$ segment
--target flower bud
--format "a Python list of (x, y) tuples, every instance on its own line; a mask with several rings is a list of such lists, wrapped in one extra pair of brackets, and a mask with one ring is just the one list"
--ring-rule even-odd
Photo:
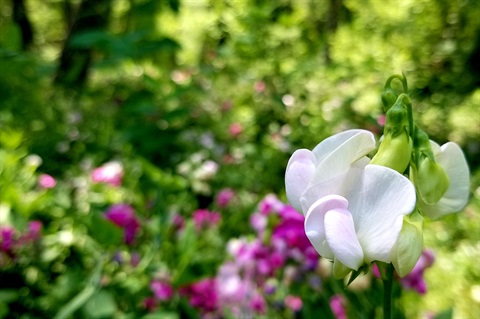
[(417, 211), (404, 218), (403, 225), (399, 236), (390, 253), (390, 259), (397, 272), (400, 277), (406, 276), (415, 266), (422, 253), (423, 245), (423, 218)]
[(392, 88), (388, 87), (386, 88), (385, 88), (381, 95), (381, 99), (383, 106), (384, 111), (387, 112), (395, 103), (398, 97), (398, 96)]
[(403, 174), (410, 161), (412, 150), (412, 141), (409, 135), (408, 129), (409, 125), (408, 120), (408, 114), (405, 106), (404, 105), (404, 100), (409, 98), (404, 94), (402, 94), (386, 114), (386, 122), (384, 139), (382, 140), (377, 153), (372, 159), (371, 164), (374, 164), (389, 167)]
[(415, 180), (418, 191), (421, 198), (426, 204), (432, 205), (437, 203), (443, 196), (449, 187), (450, 184), (449, 179), (445, 171), (441, 166), (427, 157), (422, 160), (418, 169), (417, 176), (416, 180)]

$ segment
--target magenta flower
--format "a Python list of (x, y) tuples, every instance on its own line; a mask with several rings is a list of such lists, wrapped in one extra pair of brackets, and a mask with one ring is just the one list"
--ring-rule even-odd
[(128, 244), (132, 244), (139, 229), (140, 223), (134, 212), (133, 208), (127, 204), (115, 204), (110, 207), (105, 213), (105, 217), (116, 225), (120, 227), (124, 228), (125, 239), (123, 240)]
[(38, 184), (41, 188), (45, 189), (49, 189), (52, 188), (56, 186), (56, 181), (51, 175), (45, 174), (41, 174), (38, 178)]
[(280, 238), (285, 240), (289, 248), (298, 248), (302, 251), (305, 251), (308, 247), (313, 247), (305, 233), (304, 228), (304, 216), (295, 211), (293, 207), (285, 205), (279, 213), (281, 217), (281, 222), (274, 228), (272, 236), (274, 238)]
[(231, 201), (235, 195), (234, 191), (232, 189), (228, 188), (223, 188), (218, 194), (216, 200), (216, 202), (218, 206), (223, 208), (227, 206)]
[(0, 248), (2, 251), (7, 252), (11, 250), (12, 249), (15, 242), (14, 239), (15, 229), (12, 227), (6, 226), (0, 228)]
[(199, 230), (209, 227), (213, 226), (219, 223), (220, 219), (220, 214), (216, 212), (212, 212), (206, 209), (198, 209), (200, 210), (196, 210), (193, 214), (193, 219), (196, 227), (198, 231)]
[(154, 294), (155, 298), (160, 301), (166, 301), (171, 299), (173, 295), (173, 290), (172, 286), (168, 283), (163, 281), (157, 280), (153, 280), (150, 284), (150, 288)]
[(39, 239), (41, 235), (41, 232), (43, 227), (42, 222), (35, 220), (36, 221), (32, 221), (28, 224), (27, 233), (22, 236), (26, 241), (35, 241)]
[(92, 172), (91, 176), (93, 183), (106, 183), (116, 187), (120, 186), (122, 181), (123, 175), (123, 167), (120, 162), (113, 161), (105, 164), (97, 168)]
[(405, 277), (400, 279), (401, 284), (407, 289), (416, 290), (420, 294), (425, 294), (427, 290), (426, 282), (423, 277), (424, 272), (427, 268), (431, 267), (435, 259), (433, 252), (429, 250), (423, 250), (422, 254), (411, 272)]
[(217, 299), (216, 282), (215, 278), (207, 278), (195, 283), (180, 289), (180, 294), (187, 298), (191, 306), (200, 310), (203, 314), (211, 313), (217, 311), (218, 305)]

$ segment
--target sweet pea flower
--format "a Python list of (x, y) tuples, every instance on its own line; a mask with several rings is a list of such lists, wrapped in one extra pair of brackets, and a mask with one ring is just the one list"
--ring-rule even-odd
[(150, 284), (150, 288), (154, 294), (155, 298), (160, 301), (166, 301), (171, 299), (173, 295), (173, 290), (172, 286), (168, 283), (160, 280), (153, 280)]
[(219, 207), (225, 208), (231, 201), (235, 195), (234, 191), (232, 189), (228, 188), (223, 188), (217, 195), (216, 202)]
[(125, 239), (123, 240), (128, 244), (132, 244), (138, 231), (140, 227), (140, 223), (133, 209), (130, 205), (126, 204), (115, 204), (110, 207), (105, 213), (105, 217), (112, 222), (118, 226), (124, 228)]
[(45, 189), (49, 189), (52, 188), (56, 186), (56, 180), (51, 175), (45, 174), (41, 174), (38, 179), (38, 184), (41, 188)]
[(321, 256), (334, 261), (334, 276), (343, 277), (352, 270), (357, 270), (364, 264), (375, 260), (390, 263), (390, 252), (398, 237), (402, 226), (404, 216), (412, 212), (415, 206), (416, 198), (414, 186), (406, 177), (390, 168), (382, 166), (370, 164), (370, 160), (366, 155), (375, 149), (376, 145), (374, 136), (371, 132), (363, 130), (348, 130), (325, 139), (312, 150), (302, 149), (295, 151), (288, 163), (285, 177), (287, 197), (292, 206), (305, 215), (305, 232), (310, 241)]
[(460, 211), (467, 203), (469, 196), (469, 192), (470, 182), (468, 165), (461, 149), (456, 143), (448, 142), (440, 147), (437, 143), (430, 141), (430, 145), (434, 154), (435, 162), (439, 164), (443, 169), (448, 177), (449, 185), (446, 191), (437, 203), (430, 205), (424, 202), (420, 196), (419, 201), (419, 206), (424, 215), (431, 218), (438, 218), (448, 214)]
[(116, 187), (120, 186), (122, 181), (123, 175), (123, 168), (122, 164), (116, 161), (112, 161), (105, 164), (95, 169), (92, 173), (91, 178), (94, 183), (106, 183)]
[(12, 249), (15, 242), (14, 236), (15, 234), (15, 229), (12, 227), (6, 226), (4, 227), (0, 227), (0, 250), (6, 252), (10, 251)]

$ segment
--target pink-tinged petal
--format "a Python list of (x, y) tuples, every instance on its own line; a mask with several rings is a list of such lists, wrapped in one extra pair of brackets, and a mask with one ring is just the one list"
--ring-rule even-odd
[(450, 213), (458, 212), (467, 204), (469, 196), (470, 178), (468, 165), (462, 151), (458, 145), (452, 142), (449, 142), (440, 147), (436, 143), (431, 142), (432, 149), (434, 153), (435, 161), (443, 167), (449, 179), (450, 184), (446, 192), (437, 204), (433, 205), (428, 205), (424, 203), (420, 202), (420, 206), (423, 213), (427, 216), (433, 218), (437, 218)]
[(325, 215), (324, 222), (326, 238), (329, 246), (336, 258), (343, 264), (349, 268), (356, 270), (360, 267), (363, 262), (363, 253), (362, 248), (356, 234), (353, 218), (349, 211), (345, 209), (335, 209), (328, 211)]
[(317, 252), (323, 257), (330, 259), (334, 257), (326, 241), (324, 221), (325, 214), (329, 211), (335, 209), (346, 209), (348, 206), (348, 201), (343, 197), (336, 195), (329, 195), (318, 200), (311, 206), (306, 215), (305, 222), (305, 232), (307, 236)]
[(395, 171), (386, 167), (375, 165), (367, 165), (362, 176), (357, 182), (351, 193), (346, 196), (349, 200), (349, 209), (354, 219), (357, 235), (365, 255), (365, 261), (370, 262), (376, 260), (386, 262), (390, 262), (390, 252), (398, 237), (403, 223), (403, 217), (413, 211), (416, 201), (415, 189), (413, 185), (407, 178)]
[(368, 158), (365, 157), (353, 163), (349, 169), (334, 177), (319, 183), (309, 186), (300, 199), (301, 206), (304, 213), (319, 199), (328, 195), (335, 194), (343, 196), (349, 192), (357, 184), (354, 182), (362, 176), (364, 167), (370, 162)]
[(376, 144), (374, 136), (371, 132), (363, 130), (350, 130), (335, 135), (326, 139), (314, 148), (313, 152), (316, 158), (317, 168), (315, 172), (314, 182), (320, 182), (332, 178), (344, 172), (350, 168), (351, 164), (363, 157), (376, 148)]
[(305, 149), (301, 149), (294, 152), (287, 165), (285, 180), (287, 197), (290, 203), (296, 210), (301, 211), (300, 198), (307, 188), (313, 176), (315, 168), (315, 157), (311, 151)]

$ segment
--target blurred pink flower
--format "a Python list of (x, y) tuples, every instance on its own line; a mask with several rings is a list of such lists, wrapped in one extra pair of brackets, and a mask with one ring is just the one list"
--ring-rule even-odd
[(348, 319), (345, 307), (345, 300), (343, 296), (338, 294), (333, 296), (332, 296), (329, 302), (330, 306), (331, 309), (334, 315), (337, 319)]
[(13, 227), (5, 226), (0, 228), (0, 240), (1, 244), (0, 245), (0, 249), (5, 252), (7, 252), (11, 250), (12, 249), (15, 242), (14, 239), (15, 230)]
[(240, 135), (243, 131), (243, 126), (239, 123), (232, 123), (229, 127), (229, 133), (232, 137), (236, 137)]
[(426, 282), (424, 280), (423, 276), (424, 272), (427, 268), (431, 267), (435, 259), (433, 252), (430, 250), (423, 250), (422, 254), (413, 269), (408, 275), (403, 278), (399, 278), (401, 283), (406, 289), (410, 289), (415, 290), (420, 294), (425, 294), (427, 290)]
[(263, 92), (265, 90), (266, 86), (265, 82), (261, 81), (256, 81), (254, 84), (254, 90), (259, 93)]
[(263, 234), (263, 233), (267, 226), (268, 222), (268, 217), (259, 213), (255, 213), (250, 216), (250, 224), (255, 231), (260, 235)]
[(216, 202), (218, 206), (223, 208), (227, 206), (231, 201), (235, 195), (234, 191), (230, 188), (223, 188), (217, 195)]
[(56, 186), (56, 181), (51, 175), (45, 174), (41, 174), (38, 178), (38, 184), (41, 188), (45, 189), (49, 189), (52, 188)]
[(377, 124), (381, 126), (384, 126), (386, 122), (386, 116), (383, 114), (381, 115), (377, 118)]
[(41, 235), (41, 232), (43, 227), (42, 222), (35, 220), (36, 221), (32, 221), (28, 224), (27, 233), (22, 237), (27, 241), (35, 241), (39, 239)]
[(264, 314), (266, 311), (266, 302), (264, 298), (260, 293), (256, 292), (250, 301), (250, 306), (252, 310), (260, 314)]
[(193, 219), (196, 227), (198, 231), (199, 230), (216, 225), (220, 220), (220, 214), (216, 212), (212, 212), (206, 209), (198, 209), (200, 210), (196, 210), (193, 214)]
[(173, 294), (173, 290), (172, 286), (168, 283), (163, 281), (157, 280), (153, 280), (150, 284), (150, 288), (154, 294), (155, 298), (160, 301), (166, 301), (172, 298)]
[(188, 299), (191, 306), (200, 310), (204, 314), (212, 313), (216, 312), (218, 307), (216, 286), (216, 282), (215, 278), (207, 278), (192, 284), (185, 287), (180, 288), (180, 294)]
[(139, 229), (140, 223), (133, 209), (130, 205), (126, 204), (116, 204), (109, 207), (109, 208), (105, 213), (105, 217), (112, 222), (118, 226), (124, 228), (125, 236), (125, 243), (132, 244)]
[(284, 302), (286, 306), (295, 312), (300, 311), (303, 305), (302, 299), (299, 297), (291, 295), (287, 295), (284, 301)]
[(117, 187), (121, 185), (122, 180), (123, 176), (123, 167), (120, 162), (113, 161), (105, 164), (97, 168), (92, 172), (91, 176), (93, 183), (106, 183)]

